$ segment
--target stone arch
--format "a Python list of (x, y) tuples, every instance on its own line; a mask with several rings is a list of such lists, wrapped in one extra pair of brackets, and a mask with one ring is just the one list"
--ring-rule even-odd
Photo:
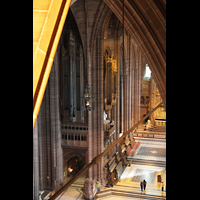
[[(76, 151), (68, 150), (63, 156), (63, 182), (64, 184), (68, 182), (70, 179), (72, 177), (81, 170), (81, 169), (86, 163), (85, 156), (81, 153)], [(71, 172), (69, 172), (70, 167), (72, 169), (74, 170)]]
[(65, 166), (70, 159), (76, 156), (78, 156), (84, 159), (85, 159), (85, 157), (82, 153), (76, 152), (67, 152), (67, 153), (63, 155), (63, 166)]

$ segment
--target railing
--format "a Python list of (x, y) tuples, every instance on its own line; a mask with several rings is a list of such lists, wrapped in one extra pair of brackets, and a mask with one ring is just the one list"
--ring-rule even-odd
[(131, 132), (138, 126), (149, 116), (159, 107), (164, 103), (162, 102), (158, 104), (153, 110), (146, 114), (146, 116), (144, 117), (139, 121), (131, 128), (127, 131), (123, 133), (123, 135), (119, 138), (111, 145), (104, 151), (100, 154), (94, 158), (93, 159), (88, 165), (77, 173), (72, 179), (56, 192), (51, 196), (49, 200), (54, 200), (56, 198), (63, 192), (73, 183), (83, 174), (90, 168), (94, 165), (98, 163), (104, 155), (110, 151), (113, 147), (123, 140), (124, 136), (125, 137)]

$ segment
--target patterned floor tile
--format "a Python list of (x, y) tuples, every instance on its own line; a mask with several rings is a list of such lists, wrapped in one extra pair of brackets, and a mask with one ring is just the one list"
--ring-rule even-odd
[(166, 157), (166, 148), (160, 148), (146, 147), (142, 147), (138, 150), (137, 155), (153, 156), (158, 157)]

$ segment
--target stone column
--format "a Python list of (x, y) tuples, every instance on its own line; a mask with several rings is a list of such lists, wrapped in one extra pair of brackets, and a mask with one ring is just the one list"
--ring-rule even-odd
[(75, 58), (74, 54), (75, 44), (72, 31), (70, 31), (70, 109), (69, 107), (70, 113), (70, 120), (74, 122), (76, 121), (76, 117), (75, 115), (76, 111), (75, 98), (76, 90), (75, 77), (75, 73), (76, 75), (75, 70), (76, 70), (74, 66), (75, 66)]
[(38, 146), (38, 125), (37, 121), (39, 120), (36, 120), (35, 126), (33, 132), (33, 200), (39, 200), (39, 163)]
[(116, 141), (119, 137), (120, 131), (120, 55), (119, 51), (120, 53), (119, 46), (119, 38), (117, 38), (117, 42), (118, 41), (115, 45), (116, 50), (117, 48), (116, 52), (118, 60), (117, 61), (117, 84), (116, 99), (117, 97), (116, 106), (116, 123), (115, 121), (116, 125)]
[[(87, 67), (88, 73), (88, 82), (91, 89), (92, 96), (94, 96), (94, 100), (91, 100), (91, 107), (95, 106), (95, 110), (87, 111), (88, 113), (88, 162), (89, 162), (96, 156), (103, 152), (104, 146), (104, 128), (103, 124), (104, 120), (104, 110), (103, 87), (103, 37), (102, 39), (103, 34), (98, 34), (95, 39), (94, 45), (93, 45), (91, 50), (88, 52), (89, 56), (88, 69)], [(89, 169), (88, 172), (87, 178), (91, 180), (97, 179), (96, 180), (100, 181), (102, 187), (106, 186), (105, 185), (105, 181), (103, 176), (104, 158), (102, 158), (99, 163), (98, 163)], [(89, 190), (93, 190), (88, 188), (86, 192), (92, 192)]]
[(123, 96), (124, 92), (123, 91), (124, 85), (123, 64), (123, 57), (122, 53), (123, 55), (122, 51), (123, 53), (123, 48), (121, 48), (120, 53), (120, 90), (119, 88), (120, 92), (120, 116), (121, 116), (120, 120), (121, 128), (120, 133), (123, 133), (125, 131), (124, 128), (124, 108), (123, 110), (124, 106), (123, 106), (124, 104), (124, 94)]
[(47, 85), (43, 99), (38, 116), (38, 127), (39, 155), (39, 165), (40, 175), (39, 179), (40, 183), (40, 189), (42, 190), (45, 188), (52, 189), (52, 177), (51, 158), (51, 147), (50, 143), (51, 139), (50, 120), (50, 101), (49, 80), (47, 84)]
[(142, 55), (140, 50), (139, 49), (138, 60), (139, 58), (138, 73), (138, 77), (137, 81), (138, 79), (137, 94), (137, 100), (138, 104), (137, 102), (138, 110), (138, 118), (137, 122), (138, 121), (141, 119), (140, 112), (140, 101), (141, 87), (141, 80), (142, 66)]
[[(151, 74), (150, 87), (151, 92), (150, 93), (150, 99), (151, 105), (150, 103), (151, 109), (149, 110), (152, 110), (156, 105), (156, 85), (153, 74)], [(154, 112), (151, 116), (151, 123), (153, 126), (156, 116), (156, 112)]]
[(59, 43), (55, 56), (49, 80), (50, 86), (50, 107), (51, 127), (51, 150), (52, 164), (51, 162), (53, 172), (52, 176), (53, 189), (54, 187), (57, 191), (58, 190), (63, 180), (63, 159), (61, 143), (60, 115), (59, 112), (60, 109), (59, 104), (59, 70), (60, 58), (59, 60), (60, 54), (60, 43)]
[(141, 59), (142, 59), (141, 56), (141, 52), (137, 47), (136, 52), (136, 68), (134, 72), (134, 86), (135, 92), (134, 96), (135, 106), (134, 105), (135, 109), (135, 123), (137, 123), (140, 119), (140, 98), (141, 82), (141, 64), (142, 66)]
[(132, 76), (132, 72), (131, 57), (131, 38), (129, 34), (128, 41), (129, 41), (128, 44), (128, 53), (129, 51), (128, 56), (129, 56), (128, 59), (128, 67), (129, 65), (128, 70), (128, 91), (127, 89), (128, 93), (128, 129), (132, 128), (131, 127), (131, 119), (132, 121), (131, 116), (131, 96), (132, 92), (131, 94), (132, 86), (131, 88)]
[(131, 43), (130, 48), (130, 75), (131, 73), (130, 78), (130, 96), (131, 94), (130, 101), (131, 107), (130, 111), (131, 119), (130, 118), (131, 122), (131, 128), (134, 124), (134, 96), (133, 98), (134, 92), (134, 87), (133, 89), (134, 83), (134, 67), (135, 69), (134, 61), (135, 63), (134, 54), (134, 50), (132, 41), (132, 37), (130, 43)]
[[(80, 107), (84, 106), (82, 99), (82, 98), (84, 94), (84, 75), (83, 60), (83, 50), (81, 46), (80, 47), (80, 98), (81, 96), (80, 101)], [(81, 121), (84, 122), (84, 111), (85, 110), (81, 109)]]

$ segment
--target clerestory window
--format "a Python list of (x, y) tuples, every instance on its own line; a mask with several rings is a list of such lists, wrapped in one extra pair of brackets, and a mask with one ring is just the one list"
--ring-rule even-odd
[(151, 77), (151, 71), (148, 65), (149, 64), (146, 64), (145, 75), (144, 74), (144, 79), (150, 79)]

